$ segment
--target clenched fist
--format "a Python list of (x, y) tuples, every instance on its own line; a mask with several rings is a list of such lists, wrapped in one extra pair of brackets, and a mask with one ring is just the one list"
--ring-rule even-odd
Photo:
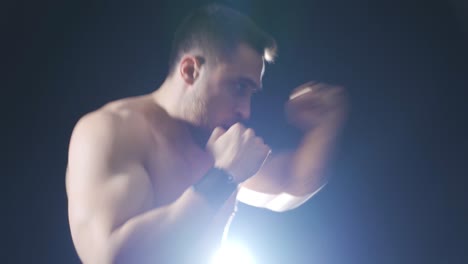
[(323, 83), (312, 82), (308, 82), (293, 90), (285, 107), (286, 117), (289, 123), (298, 128), (304, 131), (308, 131), (320, 125), (324, 124), (336, 126), (342, 124), (347, 112), (347, 103), (344, 88), (338, 86), (334, 86)]
[(207, 149), (213, 156), (215, 163), (215, 167), (223, 169), (230, 173), (234, 178), (235, 182), (240, 183), (252, 176), (260, 169), (271, 151), (270, 147), (265, 144), (261, 138), (256, 136), (254, 132), (251, 128), (245, 128), (241, 123), (236, 123), (226, 131), (222, 128), (218, 127), (214, 129), (207, 143)]

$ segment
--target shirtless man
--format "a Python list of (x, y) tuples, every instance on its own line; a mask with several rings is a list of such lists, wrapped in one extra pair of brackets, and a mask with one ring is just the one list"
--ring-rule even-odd
[(342, 88), (313, 82), (305, 84), (294, 90), (286, 106), (286, 114), (289, 121), (305, 133), (296, 151), (270, 154), (271, 150), (253, 130), (243, 126), (240, 122), (249, 118), (252, 93), (261, 89), (265, 61), (271, 61), (274, 55), (275, 41), (243, 15), (226, 7), (212, 5), (197, 10), (183, 22), (175, 36), (168, 77), (159, 88), (151, 94), (114, 101), (82, 117), (75, 126), (70, 141), (66, 182), (69, 206), (69, 221), (74, 245), (81, 260), (88, 264), (125, 263), (159, 263), (163, 264), (208, 263), (208, 257), (219, 244), (235, 208), (236, 201), (280, 212), (295, 208), (303, 203), (324, 186), (327, 180), (324, 174), (324, 169), (345, 116), (345, 102)]

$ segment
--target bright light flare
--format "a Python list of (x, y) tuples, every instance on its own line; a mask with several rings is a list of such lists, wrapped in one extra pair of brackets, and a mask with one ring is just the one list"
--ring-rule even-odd
[(231, 244), (226, 244), (221, 247), (213, 256), (212, 260), (210, 264), (240, 264), (238, 263), (247, 264), (255, 264), (253, 258), (248, 250), (244, 247), (238, 244), (229, 243)]

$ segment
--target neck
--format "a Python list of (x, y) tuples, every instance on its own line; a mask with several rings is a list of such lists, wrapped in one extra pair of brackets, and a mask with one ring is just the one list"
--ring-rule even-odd
[(209, 136), (206, 132), (186, 119), (183, 114), (180, 106), (183, 101), (183, 90), (181, 84), (177, 83), (177, 81), (172, 79), (169, 76), (163, 83), (156, 91), (152, 93), (152, 97), (154, 102), (159, 106), (164, 109), (171, 118), (182, 126), (189, 131), (195, 143), (203, 149), (204, 149)]
[(155, 103), (161, 107), (172, 117), (178, 119), (182, 119), (180, 108), (180, 103), (182, 100), (183, 95), (182, 90), (179, 86), (176, 81), (169, 77), (163, 83), (156, 91), (152, 93), (152, 97)]

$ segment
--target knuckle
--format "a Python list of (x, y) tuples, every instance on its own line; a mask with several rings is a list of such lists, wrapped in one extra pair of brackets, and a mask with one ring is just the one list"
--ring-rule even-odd
[(236, 123), (231, 127), (236, 131), (238, 131), (242, 132), (246, 129), (245, 128), (241, 123)]
[(237, 124), (239, 124), (239, 128), (241, 131), (245, 131), (246, 129), (246, 127), (240, 123)]
[(238, 134), (240, 133), (240, 129), (238, 125), (236, 124), (232, 125), (228, 130), (229, 133), (230, 131), (230, 134)]
[(264, 140), (260, 137), (255, 137), (254, 142), (259, 145), (264, 145)]
[(254, 137), (255, 135), (255, 133), (253, 129), (251, 128), (247, 128), (249, 129), (246, 129), (244, 133), (248, 136), (250, 137)]

